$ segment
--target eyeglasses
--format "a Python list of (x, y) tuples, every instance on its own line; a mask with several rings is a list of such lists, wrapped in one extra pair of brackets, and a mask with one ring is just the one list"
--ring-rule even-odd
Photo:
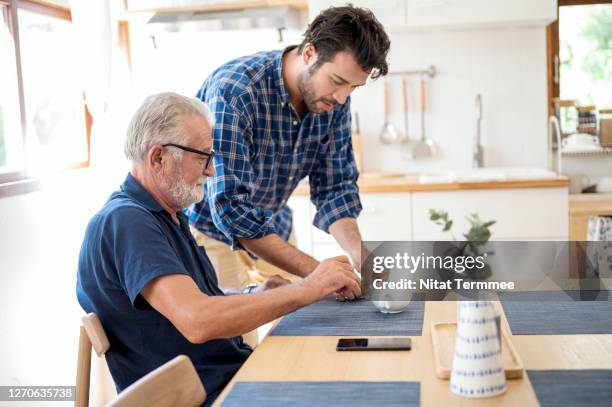
[(215, 151), (211, 149), (210, 152), (200, 151), (202, 150), (193, 149), (193, 148), (181, 145), (172, 143), (167, 143), (162, 145), (162, 147), (167, 147), (169, 146), (178, 148), (182, 150), (200, 155), (206, 157), (206, 161), (204, 166), (204, 170), (208, 168), (210, 163), (215, 155)]

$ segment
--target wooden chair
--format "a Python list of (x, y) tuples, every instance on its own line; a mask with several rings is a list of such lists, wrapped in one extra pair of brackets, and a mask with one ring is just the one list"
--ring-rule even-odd
[(195, 369), (190, 359), (184, 355), (180, 355), (151, 372), (129, 386), (107, 405), (107, 407), (134, 407), (141, 406), (164, 407), (193, 407), (200, 406), (206, 398), (205, 390)]
[[(201, 405), (206, 400), (206, 392), (190, 359), (184, 355), (180, 355), (149, 373), (125, 389), (106, 405), (114, 407), (134, 407), (141, 406), (166, 407), (192, 407)], [(91, 349), (93, 349), (100, 358), (108, 351), (110, 345), (97, 314), (91, 313), (82, 318), (82, 325), (80, 329), (75, 407), (89, 407), (89, 398), (91, 359)]]
[(109, 348), (109, 341), (96, 314), (91, 313), (84, 316), (81, 321), (82, 323), (80, 330), (77, 369), (76, 392), (75, 407), (89, 407), (89, 401), (91, 366), (91, 354), (92, 346), (98, 357), (102, 357)]

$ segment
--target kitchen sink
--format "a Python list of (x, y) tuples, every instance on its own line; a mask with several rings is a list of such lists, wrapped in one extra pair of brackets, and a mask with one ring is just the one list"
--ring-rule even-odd
[(486, 182), (524, 180), (540, 180), (566, 178), (564, 176), (560, 176), (554, 172), (545, 169), (539, 168), (509, 167), (492, 167), (490, 168), (480, 168), (455, 170), (426, 173), (421, 174), (418, 179), (419, 183), (459, 183), (464, 182), (468, 183), (475, 182)]

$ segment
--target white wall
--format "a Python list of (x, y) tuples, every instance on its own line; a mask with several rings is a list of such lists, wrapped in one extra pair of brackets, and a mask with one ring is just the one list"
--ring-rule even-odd
[[(391, 31), (392, 46), (390, 58), (390, 69), (394, 71), (422, 69), (434, 64), (439, 74), (427, 82), (427, 97), (426, 132), (439, 146), (439, 154), (431, 159), (411, 161), (402, 160), (401, 145), (384, 146), (377, 141), (383, 122), (383, 80), (379, 80), (354, 94), (354, 110), (360, 113), (365, 169), (371, 171), (410, 171), (446, 168), (466, 168), (471, 166), (471, 154), (476, 127), (475, 114), (475, 96), (481, 92), (483, 106), (482, 141), (486, 166), (544, 166), (546, 162), (546, 53), (544, 28), (522, 28), (407, 32)], [(418, 77), (410, 77), (410, 125), (412, 138), (420, 136), (420, 116), (418, 112)], [(391, 78), (393, 98), (392, 121), (399, 129), (403, 129), (401, 78)]]
[[(76, 361), (80, 319), (83, 313), (76, 299), (76, 275), (78, 256), (85, 228), (90, 218), (103, 204), (110, 193), (118, 187), (126, 173), (127, 167), (117, 164), (115, 170), (105, 170), (101, 172), (89, 169), (65, 172), (43, 180), (43, 191), (0, 199), (0, 286), (2, 290), (0, 297), (0, 325), (2, 332), (0, 336), (0, 385), (75, 385)], [(27, 405), (45, 405), (49, 403), (31, 403)]]
[[(471, 166), (471, 151), (475, 128), (475, 95), (481, 92), (483, 99), (482, 139), (485, 151), (485, 166), (544, 166), (546, 162), (546, 56), (545, 29), (541, 27), (509, 28), (411, 32), (402, 32), (397, 29), (389, 30), (392, 43), (390, 66), (391, 71), (419, 69), (434, 64), (439, 73), (427, 86), (428, 112), (426, 116), (428, 134), (439, 145), (439, 155), (431, 159), (414, 161), (404, 160), (400, 145), (385, 146), (377, 141), (383, 122), (383, 80), (374, 81), (353, 94), (353, 111), (359, 112), (364, 152), (364, 165), (367, 171), (410, 171), (439, 168), (463, 168)], [(207, 75), (224, 62), (232, 58), (261, 50), (278, 49), (301, 40), (300, 31), (287, 32), (285, 42), (279, 43), (275, 30), (163, 33), (156, 36), (157, 50), (143, 27), (136, 27), (132, 35), (135, 76), (141, 94), (164, 90), (172, 90), (188, 95), (194, 95)], [(391, 112), (394, 125), (403, 130), (401, 78), (389, 78), (393, 100)], [(412, 112), (409, 117), (412, 137), (419, 137), (418, 90), (418, 77), (411, 79), (410, 103)]]

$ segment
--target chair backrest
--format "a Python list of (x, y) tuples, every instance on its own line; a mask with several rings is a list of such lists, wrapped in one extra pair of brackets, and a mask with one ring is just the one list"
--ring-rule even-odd
[(103, 355), (109, 348), (109, 342), (99, 319), (95, 313), (89, 313), (82, 318), (81, 322), (78, 353), (76, 388), (75, 407), (89, 407), (89, 398), (91, 367), (91, 349), (93, 348), (99, 357)]
[(110, 346), (108, 338), (105, 332), (99, 319), (95, 313), (90, 313), (82, 317), (82, 325), (85, 329), (90, 340), (93, 348), (96, 353), (99, 357), (106, 353)]
[(106, 407), (136, 407), (140, 406), (161, 407), (192, 407), (199, 406), (206, 400), (206, 392), (196, 371), (190, 359), (184, 355), (179, 355), (173, 359), (143, 377), (122, 391), (115, 399), (108, 403)]

